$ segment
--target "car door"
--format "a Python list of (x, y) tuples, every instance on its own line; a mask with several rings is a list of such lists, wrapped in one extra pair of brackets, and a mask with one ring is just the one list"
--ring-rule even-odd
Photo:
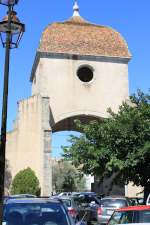
[(74, 198), (74, 203), (76, 207), (77, 212), (78, 210), (79, 220), (81, 221), (84, 215), (85, 211), (84, 212), (84, 207), (82, 207), (81, 203), (79, 199), (80, 198)]
[(98, 208), (100, 203), (99, 202), (95, 197), (95, 196), (90, 194), (86, 194), (82, 195), (81, 193), (81, 195), (87, 204), (89, 207), (90, 205), (90, 207), (92, 211), (92, 219), (97, 219), (97, 214)]
[(81, 202), (81, 206), (84, 212), (83, 218), (83, 222), (84, 221), (88, 222), (92, 220), (92, 211), (90, 207), (91, 206), (88, 206), (84, 200), (82, 199), (84, 198), (79, 198), (80, 202)]

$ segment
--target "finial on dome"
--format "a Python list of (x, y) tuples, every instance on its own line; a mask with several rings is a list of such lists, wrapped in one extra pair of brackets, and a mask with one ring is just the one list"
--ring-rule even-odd
[(74, 14), (73, 12), (73, 16), (80, 16), (78, 12), (79, 10), (79, 8), (77, 4), (77, 1), (75, 0), (75, 4), (73, 8)]

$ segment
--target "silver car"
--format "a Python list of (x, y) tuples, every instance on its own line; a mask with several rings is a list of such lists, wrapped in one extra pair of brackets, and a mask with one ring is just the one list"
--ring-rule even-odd
[(108, 221), (115, 210), (116, 209), (124, 207), (132, 206), (133, 204), (131, 200), (127, 197), (123, 196), (106, 196), (108, 197), (104, 197), (101, 201), (101, 206), (99, 206), (97, 213), (97, 220), (98, 224), (107, 224), (108, 222)]
[(54, 198), (55, 199), (59, 199), (66, 205), (72, 216), (76, 224), (79, 221), (84, 221), (88, 223), (86, 224), (91, 224), (92, 216), (92, 212), (90, 208), (83, 199), (77, 196), (72, 196), (66, 195), (68, 196), (54, 196), (50, 197), (50, 199)]

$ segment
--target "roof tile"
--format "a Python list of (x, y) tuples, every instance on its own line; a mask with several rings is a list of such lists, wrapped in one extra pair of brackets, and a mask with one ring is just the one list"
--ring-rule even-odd
[(44, 51), (48, 51), (62, 53), (68, 53), (94, 55), (112, 56), (121, 57), (131, 57), (128, 47), (124, 39), (118, 32), (111, 28), (106, 26), (102, 26), (90, 23), (84, 20), (79, 16), (73, 16), (69, 20), (62, 22), (55, 22), (49, 25), (43, 32), (39, 46), (37, 50)]

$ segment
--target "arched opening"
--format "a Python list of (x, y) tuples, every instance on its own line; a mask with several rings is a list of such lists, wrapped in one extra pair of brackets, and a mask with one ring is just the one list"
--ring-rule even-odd
[(76, 116), (68, 117), (62, 120), (61, 120), (57, 123), (52, 126), (52, 133), (54, 133), (60, 131), (73, 131), (82, 132), (78, 130), (76, 126), (75, 121), (76, 119), (80, 120), (83, 125), (88, 124), (90, 124), (88, 123), (92, 120), (97, 120), (100, 124), (100, 118), (93, 116), (82, 115), (78, 115)]
[[(62, 158), (61, 155), (63, 152), (63, 148), (62, 150), (61, 146), (68, 146), (72, 143), (66, 141), (69, 139), (69, 135), (74, 135), (79, 137), (82, 133), (83, 132), (78, 130), (74, 121), (76, 119), (80, 120), (82, 124), (90, 124), (88, 123), (92, 120), (97, 120), (100, 124), (100, 118), (97, 118), (93, 116), (79, 115), (77, 116), (69, 117), (62, 120), (61, 120), (52, 127), (52, 168), (53, 166), (53, 165), (57, 165), (58, 161)], [(91, 191), (94, 184), (94, 176), (90, 175), (90, 174), (88, 175), (84, 174), (85, 182), (85, 191)], [(56, 191), (55, 189), (55, 186), (52, 187), (54, 195)], [(84, 165), (80, 165), (78, 169)]]

